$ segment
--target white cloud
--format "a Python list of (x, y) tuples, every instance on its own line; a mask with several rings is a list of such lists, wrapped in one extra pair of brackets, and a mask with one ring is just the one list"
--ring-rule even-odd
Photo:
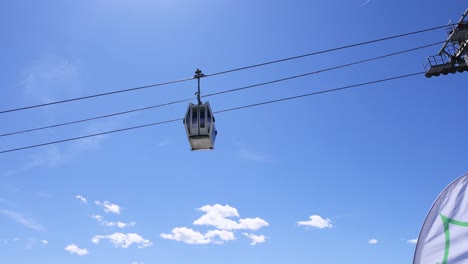
[(182, 242), (189, 244), (206, 244), (210, 243), (210, 239), (205, 237), (204, 235), (199, 232), (193, 230), (185, 227), (177, 227), (179, 228), (174, 228), (171, 233), (171, 234), (162, 233), (160, 236), (165, 239), (174, 240)]
[(126, 223), (118, 221), (119, 222), (112, 222), (104, 220), (104, 217), (100, 215), (91, 215), (90, 217), (96, 220), (102, 224), (102, 225), (110, 227), (114, 227), (123, 228), (135, 226), (136, 224), (137, 223), (133, 222)]
[(120, 206), (111, 203), (107, 201), (102, 202), (98, 201), (95, 201), (95, 204), (104, 208), (104, 211), (108, 213), (110, 212), (116, 214), (120, 214)]
[(254, 245), (258, 244), (263, 243), (265, 242), (267, 237), (263, 235), (257, 235), (246, 233), (242, 233), (246, 236), (252, 240), (252, 243), (251, 241), (250, 245)]
[(7, 216), (26, 227), (40, 232), (45, 231), (45, 228), (41, 225), (37, 223), (32, 219), (28, 218), (24, 216), (19, 213), (13, 211), (7, 210), (2, 210), (4, 211), (0, 211), (0, 214), (6, 215)]
[(334, 226), (331, 224), (331, 220), (327, 218), (325, 219), (318, 215), (312, 215), (308, 221), (299, 221), (296, 223), (300, 226), (312, 227), (320, 229), (328, 228), (332, 228)]
[(115, 222), (103, 221), (102, 224), (109, 227), (114, 227), (123, 228), (130, 227), (135, 225), (135, 222), (125, 223), (118, 221), (120, 222)]
[[(222, 244), (225, 242), (223, 241), (228, 241), (235, 240), (235, 236), (233, 232), (225, 230), (210, 230), (212, 231), (208, 231), (205, 235), (206, 238), (210, 239), (210, 241), (216, 244)], [(217, 237), (221, 240), (216, 239)]]
[(378, 240), (376, 239), (369, 239), (368, 242), (370, 244), (378, 244)]
[[(237, 221), (228, 218), (236, 217), (240, 217), (240, 216), (236, 208), (226, 205), (214, 204), (216, 205), (206, 205), (197, 209), (204, 213), (201, 217), (193, 222), (194, 225), (203, 226), (211, 226), (218, 229), (211, 230), (204, 234), (187, 227), (179, 227), (172, 229), (171, 233), (163, 233), (159, 235), (163, 238), (183, 242), (189, 244), (206, 244), (210, 243), (219, 244), (223, 244), (225, 241), (236, 240), (234, 230), (256, 230), (269, 225), (268, 222), (258, 217), (254, 218), (244, 218)], [(266, 238), (262, 236), (256, 236), (255, 238), (259, 241)]]
[(47, 245), (48, 243), (48, 241), (46, 240), (41, 240), (41, 242), (43, 245)]
[(98, 222), (102, 222), (104, 220), (103, 216), (99, 215), (91, 215), (90, 217), (98, 221)]
[(266, 221), (258, 217), (254, 218), (249, 218), (241, 219), (237, 222), (233, 220), (226, 218), (233, 217), (239, 217), (239, 214), (236, 208), (226, 205), (214, 204), (216, 205), (206, 205), (198, 209), (198, 210), (206, 213), (198, 219), (193, 222), (194, 225), (214, 226), (219, 229), (228, 230), (241, 230), (239, 229), (257, 230), (265, 226), (270, 225)]
[(65, 246), (65, 250), (69, 252), (71, 254), (76, 254), (80, 256), (83, 256), (88, 254), (88, 250), (86, 249), (80, 249), (77, 245), (73, 244), (71, 244), (66, 247)]
[(410, 239), (412, 240), (408, 240), (407, 243), (412, 244), (417, 244), (417, 239)]
[(264, 220), (258, 217), (254, 218), (250, 218), (240, 219), (239, 221), (239, 225), (237, 229), (244, 229), (253, 230), (257, 230), (265, 226), (266, 226), (270, 225)]
[(121, 233), (113, 233), (115, 234), (107, 235), (108, 236), (97, 235), (92, 238), (92, 242), (97, 245), (102, 239), (106, 239), (116, 247), (119, 248), (127, 248), (133, 244), (139, 245), (138, 246), (138, 248), (143, 248), (148, 247), (152, 245), (152, 242), (143, 238), (143, 237), (138, 234), (134, 233), (129, 233), (125, 234)]
[(169, 235), (164, 233), (160, 235), (162, 238), (172, 240), (183, 242), (189, 244), (207, 244), (209, 243), (222, 244), (226, 241), (234, 240), (235, 236), (233, 232), (225, 230), (212, 230), (203, 235), (202, 233), (193, 230), (189, 228), (183, 227), (179, 227), (173, 229)]
[(81, 202), (87, 204), (88, 203), (86, 198), (80, 195), (76, 195), (75, 198), (79, 199)]

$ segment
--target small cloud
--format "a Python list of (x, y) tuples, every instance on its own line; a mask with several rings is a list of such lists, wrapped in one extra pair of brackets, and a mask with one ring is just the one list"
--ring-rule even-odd
[(2, 210), (4, 211), (0, 211), (0, 214), (6, 215), (7, 216), (26, 227), (40, 232), (45, 231), (45, 228), (41, 225), (37, 223), (32, 219), (28, 218), (24, 216), (19, 213), (13, 211), (7, 210)]
[(378, 240), (376, 239), (369, 239), (368, 242), (370, 244), (374, 244), (372, 245), (378, 244)]
[(109, 227), (113, 227), (124, 228), (128, 227), (135, 226), (135, 222), (125, 223), (118, 221), (120, 222), (112, 222), (106, 221), (102, 221), (102, 224)]
[(219, 229), (230, 230), (241, 230), (239, 229), (257, 230), (261, 228), (270, 225), (266, 221), (258, 217), (254, 218), (250, 218), (240, 219), (239, 222), (227, 218), (230, 217), (239, 217), (239, 214), (236, 208), (226, 205), (214, 204), (216, 205), (206, 205), (198, 209), (198, 210), (206, 213), (198, 219), (193, 222), (194, 225), (214, 226)]
[(92, 242), (97, 245), (102, 239), (106, 239), (110, 242), (117, 248), (127, 248), (133, 244), (139, 245), (138, 246), (138, 248), (143, 248), (148, 247), (152, 245), (152, 242), (143, 238), (143, 237), (138, 234), (134, 233), (129, 233), (125, 234), (121, 233), (113, 233), (115, 234), (105, 236), (99, 235), (97, 235), (92, 238)]
[(137, 224), (134, 222), (125, 223), (121, 222), (117, 222), (117, 227), (122, 228), (124, 228), (134, 226)]
[(410, 239), (412, 240), (408, 240), (407, 243), (412, 244), (417, 244), (417, 241), (419, 240), (415, 239)]
[(41, 240), (41, 242), (43, 245), (47, 245), (48, 243), (48, 241), (46, 240)]
[(77, 245), (73, 244), (71, 244), (66, 247), (65, 246), (65, 250), (69, 252), (71, 254), (76, 254), (80, 256), (83, 256), (88, 254), (88, 250), (86, 249), (80, 249)]
[(252, 240), (253, 241), (249, 244), (252, 245), (252, 246), (258, 244), (263, 243), (265, 242), (267, 237), (263, 235), (257, 235), (246, 233), (242, 233), (246, 236)]
[(80, 195), (76, 195), (75, 198), (79, 199), (81, 202), (87, 204), (88, 203), (86, 198)]
[(110, 227), (114, 227), (123, 228), (135, 226), (136, 224), (137, 223), (133, 222), (126, 223), (118, 221), (119, 222), (112, 222), (104, 220), (104, 217), (100, 215), (91, 215), (90, 217), (96, 220), (102, 224), (102, 225)]
[(233, 232), (225, 230), (212, 230), (203, 235), (202, 233), (193, 230), (189, 228), (183, 227), (179, 227), (173, 229), (169, 235), (164, 233), (160, 235), (162, 238), (182, 242), (189, 244), (207, 244), (209, 243), (222, 244), (226, 241), (234, 240), (235, 236)]
[(331, 228), (334, 226), (331, 224), (331, 220), (328, 218), (325, 219), (318, 215), (312, 215), (308, 221), (299, 221), (296, 223), (300, 226), (311, 227), (321, 229), (327, 228)]
[(202, 234), (189, 228), (183, 227), (177, 227), (177, 228), (172, 229), (171, 234), (162, 233), (160, 236), (165, 239), (173, 240), (183, 242), (189, 244), (207, 244), (211, 241)]
[(104, 220), (103, 216), (99, 215), (91, 215), (90, 217), (98, 221), (98, 222), (102, 222)]
[(102, 202), (98, 201), (95, 201), (95, 204), (99, 206), (103, 207), (105, 212), (108, 213), (110, 212), (116, 214), (120, 214), (120, 206), (111, 203), (107, 201)]

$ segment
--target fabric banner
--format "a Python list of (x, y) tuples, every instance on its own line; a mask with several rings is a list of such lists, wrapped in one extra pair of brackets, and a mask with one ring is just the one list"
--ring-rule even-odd
[(468, 195), (467, 191), (468, 183), (468, 174), (465, 174), (447, 186), (435, 201), (426, 218), (419, 235), (414, 255), (413, 264), (468, 264)]

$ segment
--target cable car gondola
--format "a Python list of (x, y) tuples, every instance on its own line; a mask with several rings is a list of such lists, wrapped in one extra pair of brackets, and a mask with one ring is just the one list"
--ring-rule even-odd
[(198, 79), (198, 90), (197, 94), (198, 104), (190, 103), (188, 107), (183, 121), (189, 142), (192, 150), (202, 150), (213, 149), (217, 132), (215, 128), (215, 119), (212, 112), (209, 102), (203, 103), (201, 102), (200, 91), (200, 78), (205, 76), (198, 68), (194, 77), (194, 78)]
[(191, 148), (191, 150), (198, 150), (213, 149), (217, 132), (215, 128), (215, 121), (209, 102), (204, 103), (196, 104), (190, 103), (183, 121)]

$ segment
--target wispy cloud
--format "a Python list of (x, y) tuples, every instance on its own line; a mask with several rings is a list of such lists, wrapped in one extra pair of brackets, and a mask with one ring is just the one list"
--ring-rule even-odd
[[(74, 97), (82, 95), (82, 90), (80, 84), (80, 70), (82, 66), (79, 60), (55, 55), (47, 55), (32, 62), (23, 71), (23, 76), (21, 81), (22, 89), (25, 99), (32, 102), (25, 102), (22, 104), (37, 104), (38, 102), (45, 103), (52, 101)], [(0, 176), (8, 176), (21, 173), (42, 166), (53, 168), (71, 160), (77, 154), (97, 148), (106, 136), (98, 136), (96, 137), (78, 140), (64, 146), (64, 147), (56, 145), (42, 147), (31, 156), (29, 161), (25, 162), (22, 166), (0, 173)], [(99, 124), (87, 127), (80, 132), (83, 134), (88, 134), (93, 133), (90, 131), (100, 132), (103, 130), (110, 130), (116, 127), (118, 122), (114, 120), (111, 121), (101, 122)], [(53, 122), (55, 116), (54, 106), (51, 106), (43, 108), (47, 114), (46, 120)]]
[(271, 160), (270, 156), (264, 153), (261, 153), (257, 151), (253, 150), (248, 147), (244, 146), (240, 140), (236, 138), (232, 138), (233, 144), (237, 146), (237, 154), (238, 158), (245, 160), (257, 162), (267, 162), (271, 161)]
[(114, 227), (123, 228), (135, 226), (136, 224), (135, 222), (131, 222), (127, 223), (121, 222), (120, 221), (114, 222), (104, 220), (104, 217), (100, 215), (92, 215), (90, 217), (96, 220), (102, 224), (103, 225), (109, 227)]
[(243, 233), (244, 235), (252, 240), (250, 244), (251, 246), (258, 244), (263, 243), (265, 242), (267, 237), (263, 235), (256, 235), (247, 233)]
[(71, 153), (67, 153), (63, 151), (57, 146), (53, 145), (43, 147), (39, 150), (30, 156), (28, 161), (23, 165), (19, 168), (10, 170), (1, 174), (3, 176), (10, 176), (28, 171), (33, 169), (37, 167), (42, 167), (55, 168), (69, 160), (71, 157)]
[[(36, 167), (45, 166), (51, 168), (55, 168), (71, 160), (75, 157), (83, 153), (98, 149), (102, 144), (102, 143), (108, 136), (101, 135), (101, 136), (86, 138), (74, 141), (70, 144), (65, 146), (53, 145), (41, 148), (40, 150), (31, 156), (31, 160), (21, 171), (32, 169)], [(93, 134), (114, 129), (119, 125), (119, 122), (115, 120), (110, 120), (112, 121), (101, 122), (97, 125), (89, 126), (85, 128), (81, 129), (81, 134), (86, 135)]]
[(104, 212), (109, 213), (120, 214), (120, 206), (115, 204), (113, 204), (108, 201), (101, 202), (99, 201), (95, 201), (95, 204), (102, 207), (104, 210)]
[(113, 233), (115, 234), (107, 235), (97, 235), (92, 238), (92, 242), (97, 245), (101, 240), (106, 239), (116, 247), (119, 248), (127, 248), (131, 246), (133, 244), (138, 245), (138, 248), (143, 248), (148, 247), (152, 245), (152, 242), (148, 240), (143, 238), (141, 235), (134, 233), (126, 233), (128, 234), (120, 233)]
[(66, 247), (65, 246), (65, 250), (69, 252), (71, 254), (75, 254), (81, 256), (87, 255), (88, 254), (88, 250), (86, 249), (80, 249), (77, 245), (73, 244), (71, 244)]
[[(216, 227), (216, 230), (211, 230), (203, 234), (200, 232), (187, 227), (179, 227), (175, 228), (169, 233), (164, 233), (160, 234), (161, 238), (183, 242), (189, 244), (206, 244), (210, 243), (219, 244), (223, 244), (224, 242), (236, 239), (234, 231), (239, 230), (256, 230), (269, 225), (268, 222), (258, 217), (254, 218), (244, 218), (237, 221), (228, 218), (239, 217), (240, 216), (236, 208), (226, 205), (214, 204), (216, 205), (206, 205), (198, 209), (200, 211), (206, 213), (192, 223), (195, 225)], [(261, 240), (260, 235), (255, 239)]]
[(408, 240), (407, 243), (412, 244), (417, 244), (417, 241), (419, 240), (415, 239), (410, 239), (412, 240)]
[(41, 166), (43, 166), (51, 168), (55, 168), (67, 160), (67, 155), (64, 155), (57, 146), (53, 145), (51, 146), (47, 146), (31, 156), (31, 161), (25, 166), (24, 170), (26, 170)]
[(4, 211), (0, 211), (0, 214), (2, 214), (9, 217), (13, 220), (19, 223), (28, 228), (36, 231), (41, 232), (45, 231), (45, 228), (41, 225), (37, 223), (32, 219), (28, 218), (17, 212), (12, 211), (8, 210), (2, 210)]
[[(79, 71), (79, 67), (77, 62), (64, 57), (53, 55), (48, 55), (33, 62), (25, 69), (23, 78), (21, 82), (24, 88), (24, 93), (29, 97), (44, 103), (49, 102), (58, 97), (68, 97), (74, 94), (78, 88)], [(62, 89), (66, 86), (69, 89)]]
[(372, 1), (370, 0), (365, 1), (363, 4), (361, 4), (360, 8), (364, 6), (370, 2)]
[(27, 240), (26, 238), (25, 244), (25, 248), (29, 250), (33, 249), (37, 243), (37, 240), (33, 238), (28, 238)]
[(78, 199), (83, 203), (87, 204), (88, 203), (86, 198), (80, 195), (76, 195), (75, 198)]
[[(76, 141), (72, 144), (64, 147), (58, 145), (44, 146), (37, 150), (34, 154), (30, 155), (29, 160), (25, 164), (18, 168), (9, 170), (0, 174), (1, 177), (10, 176), (22, 173), (33, 169), (38, 167), (42, 167), (55, 168), (68, 162), (81, 153), (97, 148), (104, 138), (104, 136), (87, 139), (84, 139)], [(83, 134), (87, 134), (85, 131)]]
[(46, 240), (41, 240), (41, 242), (43, 245), (47, 245), (48, 243), (48, 241)]
[(376, 239), (370, 239), (369, 238), (368, 243), (374, 245), (379, 243), (380, 242)]
[(333, 224), (332, 226), (331, 221), (329, 218), (325, 218), (325, 219), (318, 215), (314, 215), (310, 216), (309, 220), (305, 221), (299, 221), (296, 223), (300, 226), (311, 227), (320, 229), (329, 228), (333, 228)]

